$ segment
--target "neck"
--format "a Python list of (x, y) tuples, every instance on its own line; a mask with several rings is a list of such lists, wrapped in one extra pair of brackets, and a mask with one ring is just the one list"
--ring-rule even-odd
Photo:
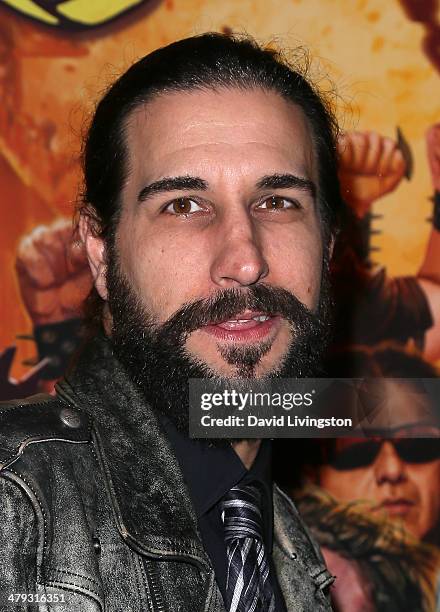
[(256, 457), (261, 444), (261, 440), (254, 440), (242, 440), (238, 442), (234, 442), (232, 445), (235, 451), (246, 468), (249, 470), (253, 463)]

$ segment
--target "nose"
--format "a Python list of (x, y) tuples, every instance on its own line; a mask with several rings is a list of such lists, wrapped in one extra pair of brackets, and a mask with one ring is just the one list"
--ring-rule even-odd
[(244, 208), (225, 215), (217, 227), (216, 246), (210, 272), (212, 281), (221, 288), (242, 287), (253, 285), (264, 279), (269, 273), (269, 267), (263, 253), (261, 238), (258, 234), (258, 229), (250, 215)]
[(381, 446), (379, 453), (374, 464), (375, 475), (377, 484), (379, 485), (387, 483), (390, 484), (399, 484), (405, 481), (406, 479), (405, 463), (400, 458), (393, 444), (389, 441), (384, 441)]

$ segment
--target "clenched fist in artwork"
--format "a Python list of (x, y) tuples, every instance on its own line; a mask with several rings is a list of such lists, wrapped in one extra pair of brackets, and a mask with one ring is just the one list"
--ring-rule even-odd
[(373, 202), (379, 198), (394, 190), (404, 176), (406, 169), (406, 164), (403, 155), (396, 142), (389, 138), (381, 136), (374, 132), (351, 132), (341, 136), (338, 142), (339, 160), (339, 176), (341, 184), (341, 192), (343, 197), (360, 219), (368, 212)]
[(73, 240), (72, 223), (62, 218), (48, 226), (39, 226), (21, 241), (17, 254), (16, 263), (19, 285), (23, 300), (34, 326), (56, 323), (79, 316), (82, 303), (90, 290), (92, 283), (90, 272), (83, 247)]

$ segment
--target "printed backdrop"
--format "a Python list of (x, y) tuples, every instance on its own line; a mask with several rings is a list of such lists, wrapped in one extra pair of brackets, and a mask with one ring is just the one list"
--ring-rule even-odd
[[(23, 390), (34, 388), (36, 380), (28, 378), (38, 360), (35, 340), (39, 329), (74, 318), (89, 281), (83, 258), (75, 248), (65, 257), (75, 200), (80, 189), (79, 156), (82, 136), (95, 103), (108, 84), (137, 58), (176, 39), (208, 30), (248, 32), (262, 42), (289, 48), (304, 46), (310, 49), (313, 59), (312, 76), (329, 93), (334, 92), (341, 124), (346, 134), (341, 141), (341, 176), (348, 201), (359, 217), (368, 214), (369, 243), (368, 266), (381, 265), (389, 278), (416, 275), (425, 256), (431, 228), (433, 180), (428, 159), (440, 158), (440, 136), (435, 127), (440, 120), (440, 11), (435, 0), (278, 0), (274, 3), (263, 0), (70, 0), (64, 1), (0, 0), (0, 180), (1, 192), (0, 251), (1, 288), (0, 303), (0, 372), (5, 398), (18, 380), (23, 380)], [(351, 584), (364, 583), (359, 577), (368, 574), (373, 585), (397, 584), (393, 574), (382, 576), (351, 562), (356, 550), (356, 533), (363, 542), (362, 529), (346, 508), (316, 492), (301, 494), (303, 510), (313, 524), (324, 524), (330, 514), (333, 521), (329, 528), (335, 540), (348, 520), (354, 521), (351, 553), (343, 553), (319, 530), (315, 535), (327, 542), (326, 558), (335, 573), (346, 574)], [(417, 542), (407, 543), (409, 553), (392, 557), (406, 575), (413, 576), (411, 562), (426, 561), (419, 580), (427, 598), (424, 604), (416, 592), (412, 610), (432, 609), (438, 563), (432, 537), (413, 529)], [(414, 591), (416, 582), (396, 587), (405, 598)], [(381, 607), (370, 592), (364, 595), (379, 610), (409, 609), (404, 607)], [(339, 600), (340, 609), (349, 612), (357, 609), (351, 600)], [(431, 365), (439, 362), (440, 351), (434, 350), (424, 356)], [(379, 537), (380, 525), (368, 526), (371, 538)], [(435, 456), (424, 453), (424, 462), (432, 467)], [(66, 353), (72, 332), (64, 328)], [(52, 337), (39, 335), (40, 348)], [(432, 261), (434, 285), (440, 278)], [(438, 485), (429, 495), (439, 498)], [(432, 136), (427, 150), (427, 130)]]
[[(373, 130), (384, 136), (395, 138), (397, 125), (401, 128), (415, 158), (412, 180), (403, 180), (392, 193), (375, 202), (373, 211), (384, 216), (375, 221), (375, 228), (383, 233), (373, 236), (374, 259), (386, 266), (391, 274), (414, 274), (421, 263), (428, 236), (432, 189), (426, 155), (425, 134), (427, 127), (440, 119), (440, 79), (433, 63), (421, 49), (426, 26), (409, 18), (407, 10), (396, 0), (384, 3), (380, 0), (277, 0), (276, 4), (255, 0), (227, 1), (189, 0), (90, 2), (75, 1), (57, 3), (70, 20), (61, 20), (41, 7), (56, 3), (11, 0), (0, 2), (0, 141), (1, 145), (0, 174), (2, 204), (0, 229), (2, 289), (0, 296), (0, 347), (16, 343), (16, 334), (32, 333), (32, 322), (21, 300), (14, 263), (20, 239), (40, 224), (48, 224), (58, 216), (70, 216), (78, 186), (78, 153), (80, 149), (80, 137), (96, 99), (112, 78), (138, 57), (177, 38), (207, 30), (233, 29), (250, 33), (262, 41), (273, 41), (286, 46), (307, 45), (316, 59), (315, 71), (322, 76), (322, 86), (327, 87), (326, 72), (336, 85), (339, 97), (339, 113), (346, 130)], [(16, 377), (24, 373), (22, 362), (33, 357), (35, 352), (31, 342), (19, 341), (12, 372)], [(129, 12), (118, 17), (125, 7)]]

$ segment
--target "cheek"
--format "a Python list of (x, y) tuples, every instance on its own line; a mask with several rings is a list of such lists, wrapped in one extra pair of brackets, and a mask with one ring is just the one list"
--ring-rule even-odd
[(154, 311), (159, 321), (163, 321), (176, 311), (183, 303), (201, 295), (200, 289), (202, 276), (206, 273), (201, 252), (205, 248), (200, 240), (182, 240), (180, 235), (153, 231), (153, 228), (132, 224), (126, 235), (131, 238), (120, 242), (121, 256), (121, 265), (128, 278), (133, 284), (145, 304)]
[(371, 492), (368, 484), (369, 480), (367, 470), (359, 469), (342, 471), (336, 470), (328, 466), (324, 466), (320, 472), (319, 482), (320, 486), (328, 491), (332, 495), (341, 501), (350, 501), (360, 499), (371, 499)]
[(267, 256), (272, 283), (289, 289), (309, 308), (315, 308), (319, 299), (322, 271), (323, 249), (321, 237), (317, 229), (314, 231), (303, 228), (295, 234), (287, 232), (269, 243), (267, 250)]
[(420, 465), (419, 466), (415, 465), (408, 466), (408, 477), (417, 489), (418, 493), (422, 500), (422, 506), (431, 508), (433, 513), (434, 511), (438, 517), (440, 514), (440, 460), (437, 460), (428, 464)]
[(413, 516), (413, 523), (411, 526), (417, 537), (422, 538), (437, 524), (440, 519), (440, 459), (431, 464), (419, 465), (421, 466), (413, 465), (407, 467), (408, 479), (412, 484), (418, 497), (417, 514)]

